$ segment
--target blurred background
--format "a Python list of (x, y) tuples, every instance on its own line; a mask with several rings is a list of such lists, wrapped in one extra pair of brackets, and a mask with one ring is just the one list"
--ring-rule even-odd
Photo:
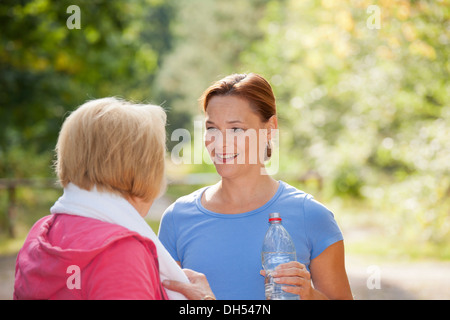
[[(349, 0), (345, 1), (323, 0), (146, 0), (124, 1), (91, 0), (87, 1), (1, 0), (0, 5), (0, 228), (0, 299), (12, 298), (15, 257), (33, 223), (45, 214), (63, 191), (56, 186), (52, 165), (58, 132), (68, 113), (87, 100), (109, 96), (162, 105), (168, 113), (168, 191), (152, 207), (148, 222), (157, 232), (160, 214), (178, 197), (217, 180), (213, 166), (205, 164), (173, 164), (169, 153), (179, 141), (171, 141), (171, 132), (179, 127), (193, 131), (193, 121), (202, 115), (197, 99), (211, 83), (231, 73), (256, 72), (269, 80), (276, 94), (280, 129), (279, 146), (279, 168), (275, 176), (313, 195), (333, 211), (344, 234), (348, 273), (356, 299), (450, 299), (450, 1), (400, 0)], [(78, 5), (79, 12), (68, 10), (70, 5)]]

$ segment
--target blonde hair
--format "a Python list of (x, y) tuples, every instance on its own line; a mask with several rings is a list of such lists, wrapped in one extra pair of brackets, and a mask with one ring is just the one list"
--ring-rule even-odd
[(158, 196), (165, 186), (164, 168), (165, 146), (166, 136), (165, 132), (166, 114), (161, 107), (153, 105), (135, 104), (111, 97), (89, 101), (82, 105), (67, 117), (61, 129), (56, 147), (57, 159), (55, 163), (55, 170), (62, 186), (72, 183), (83, 189), (89, 190), (95, 185), (99, 191), (107, 191), (117, 193), (126, 198), (133, 197), (138, 197), (145, 200), (153, 200)]

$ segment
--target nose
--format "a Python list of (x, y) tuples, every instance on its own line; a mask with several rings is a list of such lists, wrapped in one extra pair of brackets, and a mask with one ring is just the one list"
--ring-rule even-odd
[(228, 130), (219, 131), (221, 130), (214, 130), (214, 132), (205, 135), (205, 144), (210, 152), (214, 151), (220, 153), (231, 153), (235, 152), (235, 145), (236, 141), (234, 134)]

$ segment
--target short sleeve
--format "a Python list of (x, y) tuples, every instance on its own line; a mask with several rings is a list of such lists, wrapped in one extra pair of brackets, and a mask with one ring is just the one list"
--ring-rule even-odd
[(320, 203), (314, 200), (312, 196), (305, 197), (304, 205), (306, 234), (307, 234), (308, 244), (311, 251), (311, 260), (318, 256), (328, 247), (336, 242), (343, 240), (343, 235), (336, 222), (333, 213)]
[(177, 240), (175, 227), (173, 217), (173, 212), (174, 204), (173, 204), (167, 208), (162, 217), (161, 222), (159, 227), (158, 236), (159, 239), (166, 249), (171, 255), (175, 261), (181, 261), (179, 257), (178, 257), (176, 241)]

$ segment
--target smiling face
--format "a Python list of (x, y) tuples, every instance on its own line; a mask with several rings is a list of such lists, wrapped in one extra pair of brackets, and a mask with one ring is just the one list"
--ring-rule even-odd
[(258, 114), (253, 111), (248, 101), (236, 96), (228, 95), (230, 96), (215, 96), (210, 99), (205, 112), (206, 117), (205, 122), (206, 127), (205, 142), (206, 147), (216, 167), (217, 172), (223, 177), (229, 177), (246, 173), (254, 172), (260, 172), (260, 168), (264, 165), (265, 152), (268, 139), (270, 139), (271, 129), (276, 129), (276, 117), (272, 117), (269, 121), (263, 122)]

